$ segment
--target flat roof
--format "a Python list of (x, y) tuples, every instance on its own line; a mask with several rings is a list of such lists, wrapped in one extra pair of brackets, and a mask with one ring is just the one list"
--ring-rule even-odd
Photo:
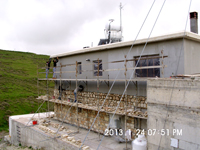
[[(63, 57), (68, 56), (81, 54), (86, 53), (98, 51), (102, 51), (104, 50), (117, 48), (131, 46), (133, 44), (134, 40), (130, 41), (120, 42), (115, 43), (107, 44), (94, 47), (82, 49), (81, 50), (77, 50), (60, 54), (53, 55), (49, 56), (52, 58), (59, 57)], [(199, 35), (195, 33), (190, 32), (186, 32), (182, 31), (183, 32), (180, 32), (169, 34), (153, 37), (149, 38), (148, 43), (158, 42), (161, 41), (177, 39), (182, 38), (184, 37), (184, 38), (192, 40), (199, 42), (200, 42), (200, 35)], [(146, 43), (147, 39), (148, 38), (146, 38), (142, 39), (136, 40), (134, 45), (137, 45)], [(184, 36), (185, 34), (185, 37)]]

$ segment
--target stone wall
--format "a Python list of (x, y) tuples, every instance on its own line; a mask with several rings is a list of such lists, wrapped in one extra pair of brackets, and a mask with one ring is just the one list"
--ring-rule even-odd
[[(79, 92), (77, 97), (79, 102), (84, 103), (82, 104), (87, 104), (91, 106), (98, 106), (98, 99), (99, 101), (99, 105), (102, 105), (103, 102), (106, 97), (107, 93), (88, 92)], [(127, 107), (130, 108), (139, 107), (137, 108), (147, 109), (147, 106), (146, 97), (140, 96), (135, 97), (137, 96), (128, 95), (127, 98)], [(104, 105), (108, 107), (116, 107), (118, 103), (119, 102), (122, 95), (118, 94), (109, 94), (106, 100)], [(74, 100), (74, 95), (73, 91), (64, 91), (63, 90), (62, 95), (61, 99), (67, 101)], [(125, 104), (125, 95), (122, 99), (122, 100), (119, 107), (122, 108), (124, 108)], [(54, 90), (54, 94), (55, 98), (58, 98), (59, 96), (59, 92), (58, 90)]]
[[(79, 126), (88, 129), (90, 128), (98, 112), (98, 101), (100, 107), (106, 97), (107, 93), (87, 92), (79, 92), (78, 95), (78, 101), (81, 102), (78, 106), (78, 112)], [(64, 118), (68, 111), (70, 108), (70, 110), (64, 121), (71, 124), (78, 125), (77, 120), (77, 112), (76, 110), (77, 108), (75, 103), (71, 108), (72, 103), (74, 100), (74, 96), (73, 91), (63, 91), (62, 94), (61, 100), (57, 100), (53, 101), (55, 102), (54, 109), (55, 115), (57, 119), (62, 120), (62, 118)], [(147, 112), (145, 111), (147, 107), (146, 98), (146, 97), (127, 95), (127, 129), (131, 129), (134, 133), (136, 133), (136, 129), (134, 127), (134, 118), (137, 115), (141, 117), (147, 117)], [(113, 114), (116, 107), (120, 100), (121, 96), (122, 95), (116, 94), (110, 94), (107, 98), (101, 112), (100, 112), (99, 116), (99, 120), (97, 119), (94, 124), (92, 128), (93, 131), (99, 132), (103, 134), (108, 125), (110, 121), (110, 115), (112, 115)], [(118, 116), (124, 120), (125, 118), (125, 97), (123, 97), (119, 108), (116, 113), (116, 116)], [(54, 93), (55, 99), (59, 98), (59, 91), (55, 89)], [(122, 127), (124, 130), (124, 121)], [(138, 108), (137, 112), (134, 108)]]
[[(56, 117), (61, 120), (66, 116), (66, 118), (64, 121), (71, 124), (76, 125), (78, 125), (77, 122), (77, 112), (76, 107), (72, 107), (69, 112), (67, 116), (66, 115), (68, 110), (69, 110), (70, 106), (64, 105), (62, 105), (62, 113), (61, 110), (61, 104), (55, 104), (54, 109)], [(86, 109), (80, 108), (79, 107), (78, 113), (79, 125), (81, 127), (88, 129), (90, 128), (97, 114), (97, 111), (93, 110)], [(99, 115), (99, 126), (98, 124), (98, 120), (96, 120), (92, 128), (92, 130), (97, 132), (104, 133), (105, 130), (109, 122), (109, 116), (107, 113), (103, 112), (102, 111)]]

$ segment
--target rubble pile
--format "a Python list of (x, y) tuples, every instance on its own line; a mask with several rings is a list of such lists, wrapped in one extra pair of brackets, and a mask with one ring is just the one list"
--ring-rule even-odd
[(50, 133), (48, 134), (55, 135), (56, 133), (56, 131), (52, 130), (49, 128), (45, 126), (41, 125), (40, 125), (37, 127), (46, 133)]
[[(62, 134), (61, 136), (61, 140), (62, 140), (71, 144), (77, 147), (80, 147), (82, 144), (81, 140), (75, 140), (75, 138), (74, 137), (70, 137), (69, 135), (70, 133), (74, 133), (74, 131), (72, 130), (67, 130), (67, 127), (62, 126), (59, 131), (63, 131), (67, 133), (68, 134)], [(50, 134), (51, 135), (56, 136), (54, 135), (59, 136), (60, 134), (60, 133), (56, 135), (56, 131), (53, 130), (48, 127), (48, 126), (52, 126), (54, 128), (58, 129), (60, 126), (60, 124), (54, 123), (49, 123), (44, 120), (40, 121), (41, 123), (38, 127), (38, 128), (46, 133)], [(90, 150), (92, 149), (88, 146), (84, 145), (82, 146), (82, 150)]]

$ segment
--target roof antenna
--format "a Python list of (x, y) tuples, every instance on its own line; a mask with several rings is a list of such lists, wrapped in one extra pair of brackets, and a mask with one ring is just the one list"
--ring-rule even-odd
[[(123, 7), (121, 1), (120, 3), (120, 27), (121, 35), (123, 38), (122, 33), (122, 18), (121, 11), (124, 6)], [(122, 39), (121, 40), (122, 42)]]
[(109, 30), (108, 39), (108, 43), (111, 43), (111, 29), (110, 24), (115, 20), (113, 19), (109, 19), (110, 23), (109, 24)]

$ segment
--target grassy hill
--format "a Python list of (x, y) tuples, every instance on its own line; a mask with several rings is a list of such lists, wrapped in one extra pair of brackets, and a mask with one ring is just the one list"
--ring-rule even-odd
[[(0, 50), (0, 131), (8, 129), (8, 117), (11, 115), (26, 114), (35, 112), (40, 104), (36, 98), (38, 96), (37, 83), (37, 66), (45, 66), (45, 62), (50, 58), (46, 55), (38, 55), (33, 53), (21, 52), (12, 51)], [(38, 94), (46, 94), (45, 89), (46, 86), (45, 81), (39, 83), (40, 93)], [(41, 77), (45, 77), (45, 73), (39, 76)], [(42, 108), (46, 108), (45, 103)], [(53, 82), (50, 86), (53, 87)]]

